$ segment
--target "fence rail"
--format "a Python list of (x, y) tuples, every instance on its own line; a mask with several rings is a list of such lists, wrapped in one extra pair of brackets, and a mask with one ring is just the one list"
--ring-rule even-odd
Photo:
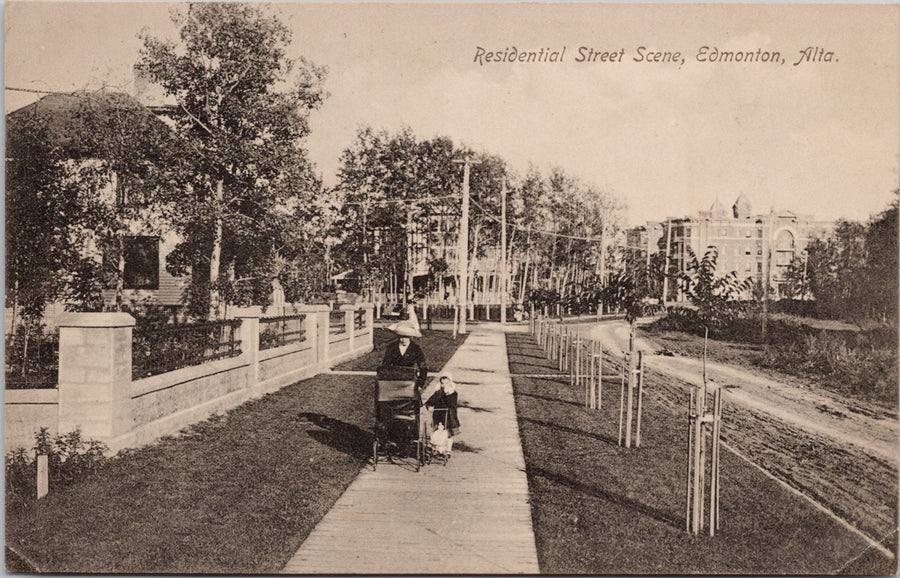
[(354, 330), (360, 330), (366, 328), (366, 320), (367, 316), (366, 314), (366, 310), (357, 310), (354, 314)]
[(171, 371), (220, 359), (235, 357), (241, 354), (241, 342), (237, 335), (241, 324), (239, 319), (168, 327), (135, 328), (133, 334), (132, 359), (132, 378), (136, 380)]
[(306, 341), (306, 314), (298, 314), (275, 317), (261, 318), (259, 323), (260, 327), (259, 344), (260, 351), (295, 343)]
[(346, 332), (345, 312), (341, 311), (337, 311), (329, 313), (329, 334), (334, 335), (341, 334)]

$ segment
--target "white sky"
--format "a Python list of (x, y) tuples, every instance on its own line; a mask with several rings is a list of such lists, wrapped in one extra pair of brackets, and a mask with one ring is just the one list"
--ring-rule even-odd
[[(501, 3), (491, 4), (319, 4), (282, 2), (275, 8), (295, 31), (292, 51), (330, 69), (326, 84), (331, 96), (313, 116), (308, 150), (327, 183), (333, 183), (339, 155), (352, 142), (358, 125), (396, 130), (406, 124), (422, 139), (444, 134), (459, 143), (502, 156), (523, 173), (530, 162), (545, 170), (554, 164), (623, 198), (629, 224), (697, 213), (719, 199), (728, 206), (744, 192), (757, 210), (786, 209), (824, 219), (845, 218), (863, 220), (887, 207), (900, 180), (900, 5), (656, 4)], [(167, 14), (173, 4), (143, 3), (6, 3), (5, 87), (63, 91), (108, 85), (131, 90), (131, 69), (141, 44), (137, 35), (144, 26), (156, 37), (175, 33)], [(567, 49), (562, 63), (475, 63), (478, 46), (491, 50)], [(786, 64), (697, 62), (695, 56), (701, 45), (734, 51), (779, 51)], [(576, 63), (579, 46), (626, 52), (622, 63)], [(683, 53), (684, 65), (633, 62), (638, 47)], [(809, 45), (833, 51), (836, 62), (792, 65)], [(5, 90), (6, 113), (34, 100), (40, 95)]]

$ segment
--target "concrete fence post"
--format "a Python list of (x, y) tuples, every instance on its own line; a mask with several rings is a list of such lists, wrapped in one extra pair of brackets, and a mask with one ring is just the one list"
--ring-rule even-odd
[(119, 313), (69, 313), (60, 317), (59, 374), (58, 386), (59, 402), (59, 433), (65, 433), (80, 429), (84, 438), (102, 441), (114, 452), (127, 444), (127, 437), (133, 429), (131, 390), (132, 376), (132, 337), (135, 320), (130, 314)]
[(241, 343), (241, 357), (248, 362), (248, 382), (246, 386), (253, 396), (255, 390), (259, 384), (259, 349), (260, 319), (262, 315), (262, 308), (258, 305), (248, 307), (237, 307), (232, 310), (232, 314), (235, 319), (242, 320), (239, 332)]
[(330, 308), (326, 305), (312, 306), (307, 315), (307, 330), (312, 339), (315, 339), (316, 357), (315, 355), (317, 371), (326, 371), (329, 367), (329, 324)]

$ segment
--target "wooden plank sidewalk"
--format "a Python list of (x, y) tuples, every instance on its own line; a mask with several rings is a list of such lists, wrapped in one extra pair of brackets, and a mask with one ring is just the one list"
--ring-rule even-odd
[(531, 517), (525, 466), (518, 431), (503, 330), (500, 326), (483, 325), (473, 327), (466, 341), (444, 367), (455, 377), (459, 393), (461, 430), (448, 465), (430, 464), (418, 472), (393, 464), (379, 464), (377, 471), (366, 467), (321, 521), (281, 572), (289, 574), (539, 574)]

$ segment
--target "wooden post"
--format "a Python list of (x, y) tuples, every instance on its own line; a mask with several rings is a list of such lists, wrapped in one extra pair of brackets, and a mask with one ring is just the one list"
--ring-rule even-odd
[(49, 479), (48, 456), (44, 454), (37, 455), (37, 499), (40, 499), (47, 495), (49, 490)]
[(693, 459), (693, 442), (695, 411), (695, 390), (692, 385), (690, 389), (688, 420), (688, 445), (686, 469), (686, 514), (685, 518), (686, 524), (686, 531), (692, 532), (692, 497)]
[(603, 370), (602, 355), (602, 347), (598, 347), (598, 352), (595, 356), (596, 360), (596, 409), (602, 409), (602, 381), (603, 375), (602, 368)]
[(700, 449), (703, 435), (702, 424), (702, 417), (704, 413), (704, 401), (702, 398), (703, 393), (701, 390), (697, 392), (696, 415), (693, 425), (693, 440), (692, 455), (693, 469), (692, 522), (691, 529), (693, 534), (698, 534), (700, 530), (702, 502), (701, 469), (703, 465), (701, 459), (701, 453)]
[(589, 374), (587, 386), (590, 390), (590, 409), (596, 409), (596, 396), (595, 383), (596, 376), (595, 372), (596, 364), (596, 342), (592, 340), (591, 343), (589, 362)]
[(505, 325), (507, 321), (507, 314), (506, 310), (508, 285), (507, 244), (506, 224), (507, 202), (507, 195), (506, 178), (504, 177), (502, 182), (501, 191), (501, 269), (500, 292), (500, 321), (501, 325)]
[(625, 376), (627, 369), (627, 363), (623, 363), (621, 378), (620, 398), (619, 417), (619, 427), (618, 444), (622, 446), (624, 415), (625, 383)]
[(625, 448), (631, 448), (633, 410), (635, 386), (635, 378), (636, 370), (634, 366), (634, 355), (628, 355), (627, 397), (626, 432), (625, 435)]
[(635, 447), (640, 447), (641, 439), (642, 402), (644, 381), (643, 376), (644, 364), (643, 351), (638, 351), (637, 385), (638, 383), (637, 404), (636, 431), (635, 436)]
[(722, 388), (718, 387), (715, 392), (714, 401), (712, 435), (712, 467), (711, 482), (710, 505), (710, 535), (714, 537), (715, 531), (719, 529), (720, 513), (719, 501), (720, 491), (720, 450), (722, 399)]

